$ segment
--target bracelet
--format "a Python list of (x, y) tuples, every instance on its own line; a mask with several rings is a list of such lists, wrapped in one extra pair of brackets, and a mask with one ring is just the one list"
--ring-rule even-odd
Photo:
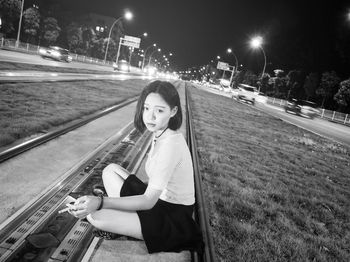
[(98, 207), (97, 210), (101, 210), (103, 206), (104, 198), (102, 194), (101, 193), (98, 197), (100, 198), (100, 202)]

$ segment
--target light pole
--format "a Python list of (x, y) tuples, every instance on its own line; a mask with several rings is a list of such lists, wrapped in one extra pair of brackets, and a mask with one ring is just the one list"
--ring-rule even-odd
[(148, 65), (150, 64), (152, 57), (152, 56), (156, 51), (161, 52), (161, 50), (159, 47), (158, 49), (154, 50), (151, 54), (149, 58)]
[(133, 15), (131, 12), (127, 12), (123, 15), (125, 16), (120, 17), (114, 21), (110, 29), (108, 38), (107, 43), (106, 51), (105, 52), (104, 63), (106, 62), (108, 50), (110, 38), (111, 36), (112, 30), (115, 24), (119, 21), (124, 18), (128, 20), (132, 19)]
[(263, 40), (262, 37), (258, 36), (252, 39), (250, 43), (252, 48), (260, 48), (264, 56), (264, 65), (261, 77), (262, 80), (262, 76), (263, 77), (265, 73), (266, 63), (266, 55), (263, 48), (262, 49), (262, 44)]
[(230, 55), (232, 53), (235, 59), (235, 70), (232, 70), (231, 76), (230, 79), (230, 87), (231, 87), (233, 76), (235, 72), (236, 74), (238, 66), (238, 61), (237, 57), (231, 48), (228, 48), (227, 51)]
[(143, 59), (142, 64), (142, 71), (144, 68), (144, 64), (146, 56), (146, 54), (149, 48), (158, 46), (156, 44), (155, 42), (153, 45), (148, 46), (145, 50)]
[(19, 22), (17, 37), (16, 43), (15, 45), (17, 49), (19, 45), (20, 34), (21, 28), (21, 26), (23, 13), (24, 1), (25, 0), (22, 0), (21, 6), (21, 10)]

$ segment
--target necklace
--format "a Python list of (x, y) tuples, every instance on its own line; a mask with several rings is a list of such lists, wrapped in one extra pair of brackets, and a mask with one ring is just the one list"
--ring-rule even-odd
[(167, 128), (163, 130), (159, 136), (156, 136), (156, 134), (153, 141), (155, 142), (153, 143), (156, 143), (157, 139), (161, 137), (163, 134), (168, 128), (167, 126)]

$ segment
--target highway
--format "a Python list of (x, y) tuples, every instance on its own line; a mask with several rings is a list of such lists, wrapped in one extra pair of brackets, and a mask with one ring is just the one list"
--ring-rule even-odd
[[(333, 141), (348, 146), (350, 149), (350, 127), (340, 124), (328, 121), (329, 120), (319, 118), (311, 119), (299, 116), (285, 112), (283, 108), (276, 106), (268, 104), (262, 103), (257, 103), (253, 106), (253, 105), (238, 101), (234, 99), (233, 100), (238, 103), (241, 103), (254, 107), (267, 113), (284, 121), (292, 124), (314, 133), (320, 135)], [(195, 85), (199, 88), (206, 91), (231, 98), (231, 94), (208, 87), (199, 85)]]
[[(290, 123), (332, 140), (336, 142), (341, 143), (350, 147), (350, 127), (328, 121), (320, 118), (310, 119), (284, 112), (282, 108), (268, 104), (256, 103), (255, 107), (269, 114), (279, 118), (286, 122)], [(151, 79), (148, 77), (113, 73), (105, 75), (95, 74), (74, 74), (64, 73), (42, 72), (7, 72), (5, 73), (0, 71), (0, 80), (6, 80), (4, 81), (14, 80), (37, 79), (55, 81), (78, 79), (113, 79), (118, 80), (133, 79), (137, 78), (142, 79)], [(4, 50), (0, 50), (0, 61), (4, 61), (25, 63), (61, 67), (66, 67), (80, 69), (87, 69), (111, 72), (113, 71), (111, 66), (107, 66), (77, 62), (65, 63), (67, 62), (59, 62), (42, 58), (38, 55), (33, 55), (8, 51)], [(230, 97), (231, 94), (208, 87), (200, 85), (195, 85), (200, 89), (224, 96)], [(251, 106), (249, 103), (247, 106)]]
[(65, 62), (56, 61), (49, 59), (43, 59), (41, 56), (34, 54), (23, 53), (4, 50), (0, 50), (0, 62), (14, 62), (31, 64), (38, 65), (47, 66), (51, 66), (65, 68), (85, 69), (94, 70), (105, 71), (109, 72), (113, 72), (113, 69), (111, 65), (105, 65), (85, 63), (73, 61), (69, 63)]

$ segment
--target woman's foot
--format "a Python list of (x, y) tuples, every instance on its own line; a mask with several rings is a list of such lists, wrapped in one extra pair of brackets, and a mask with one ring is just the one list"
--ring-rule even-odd
[(119, 238), (124, 236), (122, 235), (121, 235), (114, 233), (106, 231), (95, 229), (93, 231), (93, 235), (96, 237), (101, 238), (107, 240), (113, 240)]

